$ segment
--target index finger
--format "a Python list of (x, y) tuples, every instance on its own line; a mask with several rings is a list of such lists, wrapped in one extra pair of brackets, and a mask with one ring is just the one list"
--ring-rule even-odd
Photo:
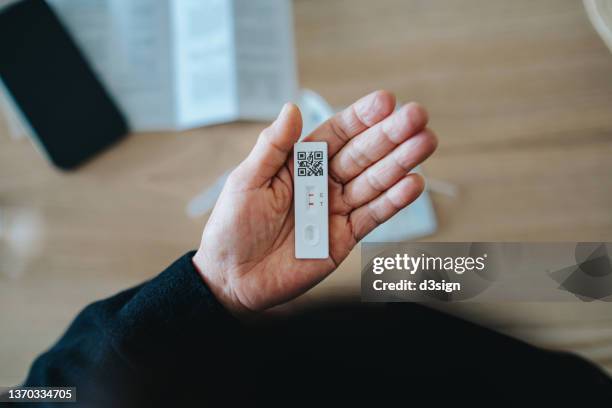
[(361, 98), (344, 110), (336, 114), (321, 125), (303, 140), (308, 142), (319, 141), (323, 141), (328, 143), (328, 155), (330, 159), (335, 154), (351, 139), (371, 127), (383, 120), (393, 112), (395, 107), (395, 97), (392, 93), (382, 90), (378, 90), (367, 95)]

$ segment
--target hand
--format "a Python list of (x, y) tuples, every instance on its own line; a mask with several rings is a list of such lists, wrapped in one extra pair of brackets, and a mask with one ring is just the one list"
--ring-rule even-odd
[(299, 109), (294, 104), (286, 104), (276, 120), (262, 132), (250, 154), (230, 175), (204, 230), (201, 245), (193, 259), (204, 280), (220, 302), (234, 314), (259, 311), (287, 301), (303, 293), (318, 283), (338, 267), (358, 241), (379, 225), (416, 199), (424, 189), (424, 181), (419, 174), (407, 174), (436, 150), (437, 142), (435, 135), (425, 127), (428, 120), (425, 110), (413, 102), (394, 112), (395, 98), (388, 92), (378, 91), (364, 97), (330, 119), (308, 136), (304, 141), (324, 141), (328, 143), (329, 165), (329, 258), (312, 260), (296, 259), (294, 251), (293, 177), (293, 146), (301, 135), (302, 121)]

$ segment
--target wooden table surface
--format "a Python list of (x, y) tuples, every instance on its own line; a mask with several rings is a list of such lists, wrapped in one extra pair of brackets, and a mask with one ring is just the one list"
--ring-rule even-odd
[[(401, 102), (416, 100), (426, 105), (440, 139), (439, 151), (425, 166), (426, 175), (455, 184), (460, 191), (456, 198), (436, 194), (432, 196), (439, 219), (439, 232), (428, 239), (444, 241), (501, 241), (612, 240), (612, 55), (591, 27), (580, 0), (450, 0), (300, 1), (294, 7), (300, 85), (318, 91), (336, 108), (380, 87), (394, 91)], [(74, 173), (56, 172), (37, 154), (27, 140), (11, 140), (4, 120), (0, 125), (0, 222), (28, 226), (21, 234), (33, 242), (25, 246), (0, 236), (0, 386), (21, 382), (32, 359), (56, 339), (79, 310), (88, 303), (155, 275), (174, 259), (196, 246), (206, 217), (194, 220), (185, 215), (187, 201), (245, 156), (264, 123), (242, 123), (208, 127), (184, 132), (134, 135)], [(612, 305), (605, 303), (451, 304), (446, 309), (540, 345), (576, 351), (612, 371)], [(358, 297), (359, 291), (359, 249), (325, 282), (294, 302), (298, 305), (336, 296)]]

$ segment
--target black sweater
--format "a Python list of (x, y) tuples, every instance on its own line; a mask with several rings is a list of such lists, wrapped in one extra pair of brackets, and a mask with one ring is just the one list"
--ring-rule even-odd
[(612, 381), (597, 368), (573, 355), (542, 350), (484, 328), (416, 304), (398, 304), (367, 307), (363, 305), (332, 305), (285, 318), (268, 319), (247, 325), (239, 323), (217, 302), (192, 265), (189, 252), (152, 280), (86, 307), (54, 346), (34, 361), (24, 386), (76, 386), (78, 406), (268, 406), (323, 405), (344, 406), (369, 402), (379, 406), (390, 403), (407, 407), (420, 400), (430, 406), (466, 402), (471, 405), (504, 406), (528, 406), (539, 403), (549, 406), (556, 402), (612, 407)]

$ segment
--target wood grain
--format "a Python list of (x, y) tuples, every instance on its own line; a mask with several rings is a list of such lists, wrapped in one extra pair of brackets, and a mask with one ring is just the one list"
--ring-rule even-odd
[[(310, 1), (295, 1), (296, 38), (301, 86), (317, 90), (337, 108), (376, 88), (393, 90), (401, 101), (417, 100), (426, 105), (440, 139), (440, 149), (425, 167), (426, 175), (458, 185), (459, 197), (432, 196), (440, 222), (439, 232), (428, 239), (444, 241), (497, 241), (612, 240), (612, 56), (591, 26), (579, 0), (448, 0)], [(11, 385), (22, 380), (32, 359), (61, 334), (74, 315), (87, 303), (152, 277), (179, 255), (196, 246), (206, 219), (190, 220), (184, 212), (187, 201), (246, 155), (264, 123), (237, 123), (177, 133), (137, 134), (74, 173), (59, 173), (43, 161), (26, 140), (11, 140), (4, 122), (0, 125), (0, 217), (4, 224), (25, 219), (37, 226), (34, 244), (17, 249), (4, 236), (0, 241), (0, 384)], [(446, 311), (492, 326), (535, 344), (578, 352), (612, 371), (612, 307), (608, 304), (557, 303), (509, 304), (447, 305)], [(337, 296), (359, 297), (359, 253), (356, 249), (333, 275), (289, 306), (298, 306)]]

